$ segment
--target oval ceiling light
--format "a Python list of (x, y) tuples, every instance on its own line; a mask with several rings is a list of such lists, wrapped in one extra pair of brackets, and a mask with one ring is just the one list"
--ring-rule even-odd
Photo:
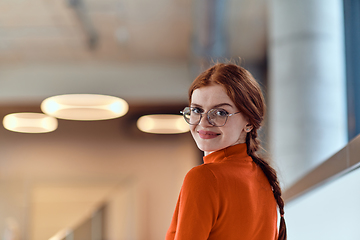
[(51, 132), (57, 129), (58, 123), (56, 118), (40, 113), (13, 113), (5, 116), (3, 120), (3, 126), (8, 130), (16, 132), (29, 133), (42, 133)]
[(128, 112), (129, 107), (126, 101), (120, 98), (110, 96), (95, 94), (69, 94), (65, 95), (61, 95), (50, 97), (44, 100), (41, 104), (41, 110), (45, 113), (49, 115), (60, 119), (75, 120), (91, 121), (96, 120), (103, 120), (116, 118), (120, 117), (124, 115)]
[(184, 120), (182, 115), (160, 114), (155, 114), (153, 115), (146, 115), (139, 118), (137, 122), (137, 126), (141, 131), (149, 133), (164, 134), (172, 134), (183, 133), (189, 131), (189, 126)]

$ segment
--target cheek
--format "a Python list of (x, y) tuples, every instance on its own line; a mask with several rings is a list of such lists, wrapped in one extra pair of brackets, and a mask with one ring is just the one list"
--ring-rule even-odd
[(224, 129), (223, 134), (226, 140), (231, 142), (232, 141), (236, 141), (241, 138), (243, 130), (239, 127), (237, 126), (232, 128), (230, 127), (226, 129)]

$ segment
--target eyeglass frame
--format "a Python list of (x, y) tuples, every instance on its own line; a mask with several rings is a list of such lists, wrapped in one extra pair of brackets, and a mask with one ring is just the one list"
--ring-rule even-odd
[(192, 124), (188, 122), (185, 116), (185, 111), (186, 109), (190, 109), (190, 111), (195, 108), (197, 107), (186, 107), (181, 111), (180, 112), (183, 116), (186, 122), (190, 125), (198, 125), (201, 121), (203, 114), (206, 114), (207, 117), (206, 118), (209, 124), (210, 124), (215, 127), (221, 127), (225, 125), (227, 123), (228, 117), (232, 116), (236, 114), (240, 113), (240, 110), (239, 112), (231, 113), (232, 114), (227, 113), (225, 121), (226, 122), (222, 125), (218, 126), (213, 123), (210, 121), (209, 112), (213, 110), (217, 110), (218, 109), (223, 110), (227, 112), (225, 109), (219, 108), (213, 108), (209, 110), (205, 113), (206, 112), (200, 113), (199, 112), (200, 117), (199, 121), (195, 124)]

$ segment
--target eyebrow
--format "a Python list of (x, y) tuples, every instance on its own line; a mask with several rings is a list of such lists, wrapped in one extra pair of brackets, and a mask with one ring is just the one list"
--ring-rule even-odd
[[(218, 104), (212, 107), (212, 108), (216, 108), (226, 106), (232, 107), (233, 109), (233, 106), (231, 104), (227, 103), (221, 103), (219, 104)], [(191, 103), (191, 106), (199, 107), (203, 107), (200, 105), (195, 103)]]

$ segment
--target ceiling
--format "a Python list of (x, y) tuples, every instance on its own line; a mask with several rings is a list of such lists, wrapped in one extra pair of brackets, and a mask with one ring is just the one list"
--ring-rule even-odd
[[(266, 0), (215, 0), (211, 1), (173, 0), (46, 0), (0, 0), (0, 102), (23, 101), (33, 99), (37, 102), (50, 95), (65, 93), (86, 92), (110, 94), (143, 101), (147, 99), (161, 100), (166, 99), (177, 101), (186, 99), (186, 89), (193, 78), (190, 68), (196, 36), (205, 30), (211, 31), (214, 25), (209, 6), (223, 6), (225, 45), (229, 53), (226, 57), (235, 58), (241, 57), (243, 61), (251, 63), (263, 62), (266, 57)], [(135, 91), (136, 86), (148, 86), (150, 81), (153, 87), (147, 88), (147, 93)], [(103, 82), (100, 87), (93, 82)], [(185, 93), (180, 96), (178, 92)], [(124, 89), (118, 91), (113, 89)]]
[[(15, 63), (31, 61), (63, 61), (96, 60), (130, 62), (128, 61), (181, 60), (187, 61), (189, 55), (193, 25), (206, 3), (199, 1), (200, 6), (197, 14), (194, 9), (195, 2), (188, 0), (159, 0), (153, 1), (137, 0), (33, 0), (0, 0), (0, 63)], [(252, 61), (264, 58), (266, 42), (266, 11), (265, 0), (230, 0), (224, 2), (228, 32), (228, 42), (230, 50), (232, 56), (239, 56)], [(98, 39), (91, 50), (88, 40), (90, 31), (97, 33)], [(83, 4), (81, 16), (70, 2), (78, 2)], [(94, 30), (86, 30), (86, 23)]]

